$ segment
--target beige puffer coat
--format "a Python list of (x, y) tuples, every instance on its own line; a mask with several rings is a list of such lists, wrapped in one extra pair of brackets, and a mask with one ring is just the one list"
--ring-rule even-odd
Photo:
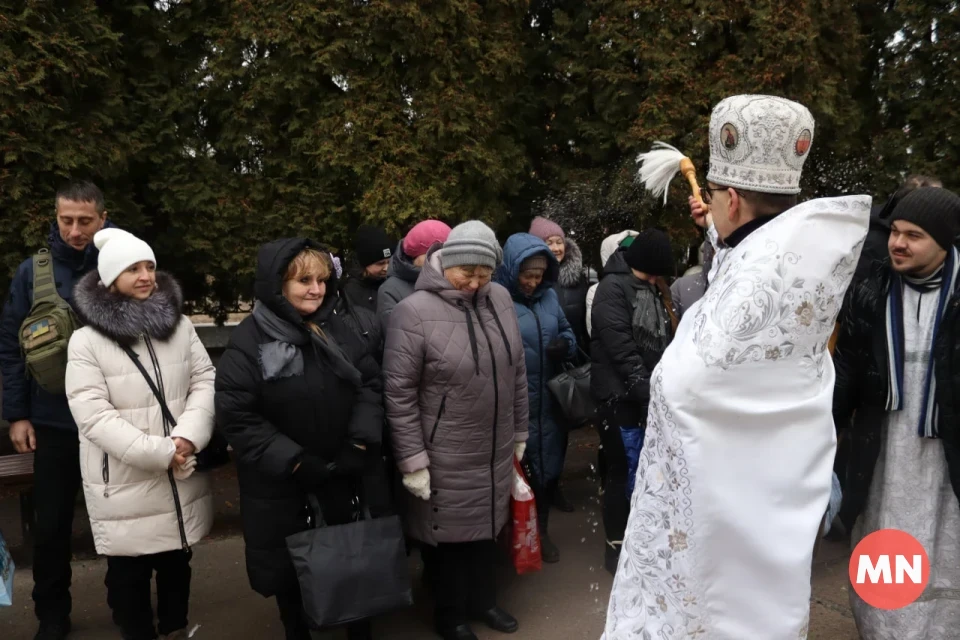
[[(214, 425), (214, 368), (191, 322), (180, 313), (182, 300), (178, 284), (168, 275), (157, 273), (158, 290), (143, 303), (108, 291), (100, 283), (95, 270), (79, 281), (73, 296), (77, 311), (86, 326), (74, 333), (70, 341), (66, 383), (69, 406), (79, 428), (81, 469), (84, 492), (97, 552), (109, 556), (140, 556), (178, 549), (197, 543), (211, 529), (213, 509), (208, 477), (195, 473), (183, 480), (175, 480), (166, 472), (175, 452), (172, 436), (190, 440), (199, 452), (209, 443)], [(155, 382), (159, 370), (166, 402), (178, 425), (166, 437), (160, 405), (137, 367), (117, 342), (129, 343)]]

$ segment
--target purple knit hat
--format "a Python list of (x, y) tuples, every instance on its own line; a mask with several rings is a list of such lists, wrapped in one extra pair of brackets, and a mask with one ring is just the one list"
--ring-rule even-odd
[(557, 224), (545, 218), (538, 216), (533, 219), (530, 228), (529, 233), (541, 239), (546, 242), (549, 237), (558, 236), (565, 239), (565, 234), (562, 228)]

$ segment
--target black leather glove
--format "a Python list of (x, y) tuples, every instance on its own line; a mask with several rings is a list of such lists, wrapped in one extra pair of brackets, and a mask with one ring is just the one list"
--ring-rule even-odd
[(567, 360), (570, 347), (570, 340), (561, 337), (554, 340), (548, 344), (545, 350), (548, 358), (555, 362), (562, 362)]
[(367, 450), (360, 448), (353, 443), (348, 443), (341, 451), (333, 465), (333, 472), (339, 475), (360, 475), (365, 468), (366, 462)]
[(314, 492), (325, 483), (331, 474), (333, 465), (319, 457), (311, 454), (303, 454), (299, 461), (299, 465), (293, 475), (299, 486), (306, 492)]

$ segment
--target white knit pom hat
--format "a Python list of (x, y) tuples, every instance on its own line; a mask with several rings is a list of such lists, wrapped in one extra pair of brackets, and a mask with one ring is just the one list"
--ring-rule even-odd
[(146, 242), (127, 232), (116, 228), (108, 228), (97, 232), (94, 237), (94, 243), (99, 251), (98, 264), (98, 271), (100, 279), (104, 286), (110, 287), (122, 272), (131, 266), (142, 261), (148, 261), (156, 265), (156, 260), (153, 250)]

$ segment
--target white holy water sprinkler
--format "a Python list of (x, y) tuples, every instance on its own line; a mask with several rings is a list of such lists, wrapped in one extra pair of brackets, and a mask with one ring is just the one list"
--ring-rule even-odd
[(637, 162), (641, 165), (638, 174), (638, 178), (651, 193), (658, 198), (662, 194), (666, 205), (669, 184), (679, 171), (688, 181), (694, 198), (701, 204), (705, 212), (709, 210), (709, 206), (703, 202), (696, 176), (696, 170), (692, 161), (676, 148), (664, 142), (656, 141), (651, 151), (638, 155)]

